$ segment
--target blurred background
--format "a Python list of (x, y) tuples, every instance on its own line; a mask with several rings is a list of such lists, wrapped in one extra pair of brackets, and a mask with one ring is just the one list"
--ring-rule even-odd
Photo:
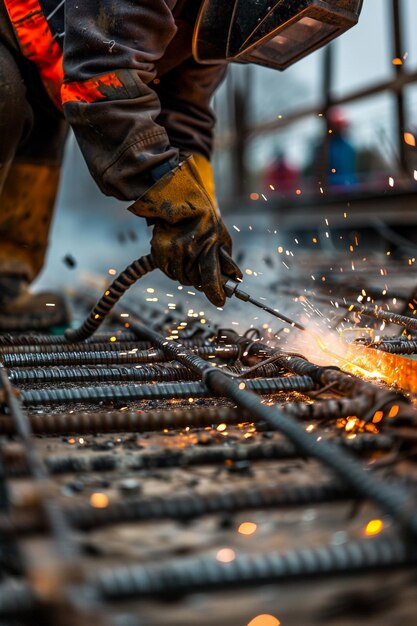
[[(360, 237), (373, 249), (384, 253), (388, 246), (397, 255), (416, 253), (417, 231), (416, 193), (417, 189), (417, 0), (365, 0), (359, 25), (322, 50), (316, 52), (282, 73), (255, 66), (231, 66), (226, 79), (213, 100), (218, 120), (214, 160), (219, 202), (235, 241), (235, 253), (244, 267), (274, 273), (274, 260), (280, 248), (291, 244), (307, 250), (313, 246), (324, 251), (347, 253), (350, 245)], [(68, 142), (59, 199), (54, 222), (47, 265), (38, 281), (38, 287), (87, 280), (89, 275), (107, 277), (149, 250), (150, 233), (144, 221), (129, 214), (124, 204), (102, 195), (90, 177), (72, 135)]]

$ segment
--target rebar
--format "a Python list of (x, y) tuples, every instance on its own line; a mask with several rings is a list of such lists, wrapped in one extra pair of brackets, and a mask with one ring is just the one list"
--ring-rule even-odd
[(113, 342), (109, 341), (107, 342), (73, 343), (59, 344), (8, 346), (0, 346), (0, 359), (2, 355), (19, 354), (47, 354), (71, 352), (88, 352), (119, 351), (126, 351), (137, 350), (144, 351), (151, 348), (150, 342)]
[(108, 600), (118, 601), (134, 598), (138, 600), (151, 596), (191, 594), (200, 591), (208, 592), (217, 589), (225, 590), (235, 587), (288, 582), (298, 578), (334, 575), (340, 573), (346, 574), (356, 572), (415, 565), (417, 561), (417, 549), (396, 537), (384, 537), (376, 539), (355, 541), (335, 546), (331, 545), (254, 555), (238, 555), (230, 562), (226, 564), (216, 561), (214, 557), (179, 559), (159, 565), (134, 565), (102, 569), (94, 579), (94, 586), (102, 597)]
[[(357, 500), (358, 496), (340, 484), (327, 480), (317, 484), (304, 484), (280, 485), (275, 482), (267, 484), (252, 484), (247, 487), (227, 488), (221, 492), (212, 490), (204, 493), (193, 492), (179, 495), (173, 495), (127, 498), (114, 502), (110, 502), (106, 508), (98, 509), (88, 504), (73, 505), (64, 510), (71, 527), (86, 531), (123, 523), (140, 522), (169, 519), (184, 521), (208, 515), (231, 514), (257, 509), (272, 509), (277, 510), (288, 507)], [(38, 516), (0, 516), (0, 532), (7, 538), (12, 531), (18, 531), (19, 535), (37, 532), (44, 530), (44, 520)]]
[[(11, 370), (9, 374), (10, 382), (24, 384), (60, 382), (99, 382), (110, 381), (115, 382), (178, 381), (195, 381), (199, 376), (184, 366), (167, 366), (163, 365), (149, 366), (144, 365), (132, 367), (67, 367), (63, 368), (53, 367), (47, 369), (41, 368), (32, 369), (26, 368)], [(281, 375), (283, 371), (278, 365), (267, 365), (258, 367), (254, 372), (248, 372), (243, 368), (228, 366), (226, 371), (241, 376), (251, 378), (256, 376), (263, 377), (271, 377)]]
[[(97, 352), (93, 351), (63, 352), (46, 354), (42, 353), (18, 354), (6, 354), (1, 357), (1, 361), (7, 368), (24, 367), (66, 365), (70, 366), (79, 365), (99, 365), (122, 364), (132, 364), (166, 362), (172, 360), (163, 350), (140, 351), (135, 349), (126, 351), (122, 348), (117, 351), (105, 351)], [(240, 355), (240, 346), (213, 346), (202, 346), (193, 351), (205, 359), (219, 358), (235, 361)], [(179, 352), (185, 346), (179, 345)]]
[[(214, 557), (179, 559), (166, 563), (154, 565), (133, 565), (103, 568), (90, 579), (89, 588), (102, 600), (118, 602), (130, 599), (142, 600), (157, 596), (177, 597), (202, 591), (207, 592), (232, 589), (237, 587), (291, 582), (300, 578), (325, 577), (343, 574), (414, 566), (417, 561), (416, 548), (393, 536), (349, 542), (338, 546), (327, 545), (318, 547), (252, 555), (239, 555), (227, 564), (216, 561)], [(29, 584), (12, 581), (0, 584), (0, 616), (27, 613), (40, 605), (40, 601)]]
[(69, 527), (60, 506), (54, 498), (50, 496), (47, 486), (49, 476), (46, 466), (42, 461), (37, 447), (33, 445), (32, 434), (29, 421), (21, 405), (21, 401), (16, 396), (9, 380), (4, 366), (0, 364), (0, 385), (5, 395), (5, 399), (15, 424), (16, 431), (23, 445), (25, 453), (25, 458), (30, 475), (36, 483), (40, 493), (44, 494), (40, 504), (45, 515), (55, 543), (55, 547), (60, 558), (70, 563), (78, 553), (78, 549), (69, 532)]
[[(57, 345), (66, 344), (67, 340), (64, 335), (54, 335), (50, 334), (46, 335), (38, 334), (21, 334), (17, 335), (3, 334), (0, 337), (0, 345), (2, 348), (9, 347), (32, 346), (47, 346), (53, 344)], [(107, 331), (109, 332), (95, 333), (94, 337), (85, 339), (83, 343), (108, 342), (113, 335), (117, 338), (117, 343), (130, 342), (136, 341), (136, 337), (135, 333), (127, 331), (119, 332)]]
[[(221, 423), (234, 424), (246, 421), (248, 417), (242, 410), (231, 407), (201, 407), (179, 408), (172, 410), (165, 410), (141, 412), (121, 411), (114, 411), (95, 413), (78, 412), (61, 414), (36, 414), (28, 416), (34, 434), (60, 435), (71, 434), (130, 432), (139, 433), (153, 431), (162, 431), (166, 429), (183, 429), (188, 427), (201, 428)], [(12, 434), (16, 430), (10, 417), (0, 416), (0, 434)]]
[[(27, 406), (32, 406), (53, 403), (83, 402), (126, 401), (153, 399), (170, 399), (211, 397), (212, 393), (206, 384), (198, 382), (157, 383), (149, 385), (133, 385), (89, 387), (40, 389), (20, 391), (21, 402)], [(315, 384), (312, 379), (307, 376), (290, 376), (281, 378), (253, 379), (242, 379), (240, 385), (260, 394), (272, 394), (283, 391), (292, 391), (303, 392), (315, 389)]]
[(342, 306), (347, 307), (349, 311), (354, 311), (364, 315), (372, 317), (376, 319), (385, 321), (389, 323), (393, 323), (413, 330), (417, 330), (417, 319), (387, 311), (380, 308), (377, 305), (373, 306), (365, 305), (357, 303), (343, 303)]
[[(164, 468), (209, 465), (219, 465), (244, 461), (255, 461), (259, 460), (268, 461), (293, 459), (300, 456), (300, 451), (292, 443), (285, 441), (273, 441), (251, 444), (239, 444), (218, 446), (214, 445), (203, 447), (192, 446), (184, 449), (170, 449), (159, 452), (146, 453), (140, 452), (123, 457), (117, 454), (117, 450), (113, 453), (89, 455), (83, 454), (60, 455), (50, 456), (45, 459), (45, 465), (51, 474), (106, 472), (122, 469), (132, 471), (154, 468)], [(378, 451), (387, 451), (393, 446), (391, 437), (361, 435), (352, 440), (348, 439), (337, 440), (333, 445), (336, 452), (342, 455), (344, 449), (361, 454)], [(5, 467), (8, 476), (20, 476), (28, 474), (26, 468), (22, 465), (14, 465)], [(324, 446), (326, 441), (319, 442)]]
[(13, 370), (10, 373), (9, 378), (11, 382), (23, 384), (42, 384), (54, 382), (65, 383), (69, 382), (73, 383), (86, 382), (102, 382), (109, 381), (117, 383), (156, 381), (192, 381), (197, 379), (196, 374), (184, 367), (180, 367), (159, 365), (155, 366), (127, 367), (87, 367), (81, 368), (75, 367), (57, 368), (42, 369), (44, 368)]
[(182, 495), (128, 499), (111, 503), (104, 509), (99, 509), (86, 505), (72, 507), (66, 511), (70, 522), (73, 527), (85, 530), (89, 530), (113, 524), (164, 519), (185, 520), (206, 515), (225, 513), (234, 514), (245, 510), (260, 509), (278, 509), (283, 507), (308, 505), (347, 500), (356, 500), (357, 496), (341, 485), (334, 482), (328, 481), (313, 485), (277, 485), (276, 483), (251, 485), (245, 488), (227, 488), (223, 491), (210, 491), (202, 494), (195, 492)]
[(384, 341), (377, 343), (371, 344), (370, 348), (371, 347), (375, 349), (394, 354), (408, 354), (408, 355), (417, 353), (417, 340), (402, 341), (396, 341)]
[[(179, 351), (178, 346), (150, 328), (131, 320), (131, 328), (141, 338), (146, 338), (153, 342), (155, 346), (164, 350), (171, 356), (200, 374), (205, 382), (216, 394), (233, 400), (241, 408), (251, 413), (255, 421), (260, 418), (282, 433), (304, 454), (318, 460), (331, 469), (344, 481), (360, 495), (371, 500), (398, 522), (406, 532), (414, 536), (417, 536), (417, 512), (408, 491), (394, 484), (387, 484), (378, 479), (367, 474), (356, 460), (329, 441), (317, 441), (314, 435), (309, 434), (293, 419), (277, 408), (263, 405), (256, 396), (239, 387), (236, 382), (217, 368), (212, 368), (197, 355), (191, 353), (185, 349)], [(300, 365), (304, 372), (313, 378), (319, 377), (322, 369), (306, 362)]]
[[(128, 341), (113, 341), (108, 338), (107, 341), (93, 341), (93, 336), (88, 342), (68, 343), (55, 343), (34, 345), (30, 344), (26, 345), (16, 345), (8, 346), (0, 345), (0, 355), (15, 354), (45, 354), (69, 352), (88, 352), (119, 351), (123, 352), (130, 351), (143, 351), (150, 350), (153, 345), (149, 342), (139, 342), (134, 340)], [(198, 347), (207, 345), (205, 339), (187, 339), (180, 337), (178, 339), (179, 343), (188, 347)]]

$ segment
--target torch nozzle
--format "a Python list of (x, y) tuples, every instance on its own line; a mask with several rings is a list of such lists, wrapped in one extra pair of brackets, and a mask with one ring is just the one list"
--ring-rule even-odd
[(227, 297), (231, 298), (233, 296), (245, 302), (248, 302), (269, 313), (278, 319), (300, 330), (306, 331), (306, 327), (272, 308), (260, 302), (239, 288), (239, 283), (231, 279), (227, 279), (223, 286)]

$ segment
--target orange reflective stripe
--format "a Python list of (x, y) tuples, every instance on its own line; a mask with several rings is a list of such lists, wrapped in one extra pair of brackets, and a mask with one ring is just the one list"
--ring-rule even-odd
[(26, 57), (36, 64), (43, 82), (50, 96), (59, 109), (62, 109), (60, 91), (63, 80), (62, 50), (54, 38), (40, 6), (38, 0), (5, 0), (5, 5), (11, 22), (18, 38), (22, 52)]
[(105, 90), (122, 88), (125, 87), (115, 72), (106, 74), (80, 82), (63, 83), (61, 90), (61, 99), (63, 105), (68, 102), (73, 101), (89, 103), (101, 100), (108, 98), (108, 94)]

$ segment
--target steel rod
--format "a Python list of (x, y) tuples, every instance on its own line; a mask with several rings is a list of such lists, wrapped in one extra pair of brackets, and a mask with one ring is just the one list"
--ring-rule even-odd
[[(26, 390), (20, 392), (21, 402), (27, 406), (32, 406), (53, 403), (114, 401), (120, 400), (125, 401), (152, 399), (170, 399), (211, 397), (212, 393), (205, 383), (197, 382), (168, 382), (145, 385), (120, 385), (93, 387), (61, 388)], [(242, 379), (239, 384), (260, 394), (272, 394), (282, 391), (293, 391), (302, 392), (310, 391), (316, 388), (314, 381), (309, 376), (290, 376), (281, 378), (251, 379)]]
[[(317, 441), (316, 437), (308, 433), (293, 419), (278, 408), (263, 405), (256, 396), (238, 386), (236, 382), (216, 368), (213, 368), (198, 356), (191, 353), (185, 349), (181, 352), (177, 346), (152, 329), (132, 320), (131, 328), (141, 338), (147, 338), (169, 355), (198, 372), (206, 383), (216, 394), (233, 400), (241, 408), (251, 413), (255, 419), (264, 420), (287, 437), (303, 454), (318, 460), (330, 469), (360, 495), (371, 500), (400, 524), (405, 531), (413, 536), (417, 536), (417, 513), (415, 505), (408, 491), (394, 484), (388, 484), (366, 473), (359, 463), (347, 453), (328, 441)], [(307, 376), (310, 368), (305, 367)]]
[[(14, 369), (10, 371), (9, 380), (15, 384), (23, 384), (61, 382), (101, 382), (105, 381), (120, 382), (175, 381), (189, 381), (198, 379), (198, 375), (184, 366), (170, 366), (162, 365), (150, 366), (145, 365), (132, 367), (114, 366), (109, 368), (100, 366), (94, 367), (64, 367), (38, 368), (32, 369), (28, 368)], [(228, 366), (227, 371), (239, 376), (251, 378), (256, 376), (263, 377), (280, 376), (283, 368), (270, 364), (247, 373), (245, 368)]]
[[(42, 353), (24, 354), (3, 354), (0, 359), (6, 368), (63, 365), (73, 366), (78, 365), (89, 365), (132, 364), (166, 362), (171, 360), (163, 350), (140, 351), (135, 349), (130, 351), (125, 351), (121, 348), (117, 351), (93, 351), (63, 352), (46, 354)], [(194, 352), (207, 359), (216, 358), (235, 360), (241, 355), (239, 346), (212, 345), (197, 348)], [(179, 351), (184, 347), (179, 344)]]

